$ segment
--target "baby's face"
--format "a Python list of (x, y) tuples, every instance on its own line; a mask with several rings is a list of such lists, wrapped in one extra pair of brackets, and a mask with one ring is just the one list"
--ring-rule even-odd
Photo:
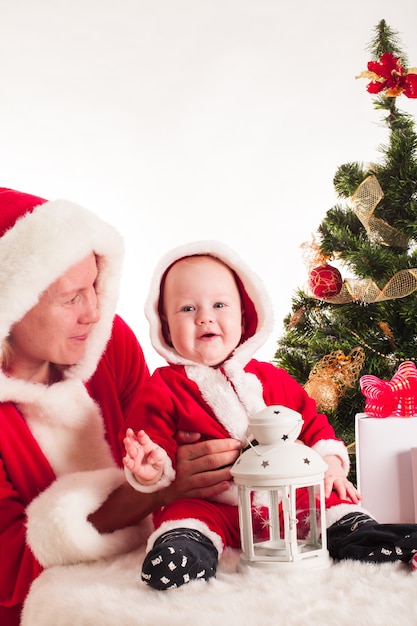
[(174, 348), (182, 357), (200, 364), (216, 366), (224, 362), (240, 342), (243, 331), (241, 298), (233, 273), (226, 265), (210, 256), (196, 256), (183, 259), (174, 264), (166, 276), (163, 295), (164, 311), (169, 331), (169, 338)]

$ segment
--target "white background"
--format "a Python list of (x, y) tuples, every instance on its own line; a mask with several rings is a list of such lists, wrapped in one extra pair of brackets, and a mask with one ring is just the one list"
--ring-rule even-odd
[[(363, 80), (354, 80), (371, 58), (366, 48), (381, 18), (398, 32), (410, 66), (417, 66), (417, 0), (163, 0), (0, 0), (0, 184), (51, 199), (64, 197), (92, 209), (118, 227), (126, 239), (126, 258), (119, 310), (138, 335), (151, 369), (163, 362), (150, 346), (143, 306), (153, 269), (162, 254), (172, 247), (196, 239), (220, 239), (240, 253), (263, 278), (275, 304), (276, 333), (256, 356), (271, 361), (296, 288), (304, 286), (307, 276), (300, 247), (314, 232), (328, 209), (338, 201), (331, 182), (338, 166), (349, 161), (368, 162), (379, 158), (378, 147), (388, 138)], [(397, 104), (416, 116), (417, 101), (402, 97)]]

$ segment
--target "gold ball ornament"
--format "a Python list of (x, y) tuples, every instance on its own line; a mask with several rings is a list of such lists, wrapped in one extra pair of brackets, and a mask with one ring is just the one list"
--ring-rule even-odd
[(329, 378), (324, 378), (322, 379), (310, 380), (305, 384), (304, 388), (310, 397), (315, 400), (318, 410), (325, 413), (336, 410), (340, 399), (340, 390), (339, 385)]
[(325, 412), (334, 411), (337, 407), (340, 399), (345, 393), (347, 389), (353, 387), (357, 381), (365, 359), (365, 355), (364, 350), (360, 347), (355, 347), (347, 356), (340, 350), (331, 353), (324, 356), (312, 369), (304, 388), (307, 392), (316, 402), (318, 410)]

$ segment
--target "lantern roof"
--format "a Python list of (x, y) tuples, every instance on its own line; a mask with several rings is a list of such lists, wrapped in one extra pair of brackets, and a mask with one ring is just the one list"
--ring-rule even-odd
[(248, 435), (256, 437), (256, 445), (250, 443), (249, 448), (244, 451), (232, 467), (231, 472), (237, 484), (243, 484), (257, 486), (268, 486), (289, 484), (302, 485), (312, 484), (323, 479), (327, 465), (320, 455), (300, 442), (295, 441), (300, 432), (303, 421), (300, 413), (280, 405), (270, 405), (255, 415), (249, 420)]
[(237, 484), (243, 484), (261, 487), (294, 484), (302, 486), (315, 483), (323, 479), (327, 465), (320, 455), (310, 448), (300, 443), (290, 442), (286, 444), (257, 445), (244, 451), (232, 467), (231, 472)]

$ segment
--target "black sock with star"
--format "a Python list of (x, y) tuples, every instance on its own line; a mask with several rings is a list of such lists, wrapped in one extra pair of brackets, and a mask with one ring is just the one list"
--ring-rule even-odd
[(410, 562), (417, 550), (417, 524), (409, 523), (386, 523), (382, 524), (362, 512), (354, 512), (346, 515), (327, 529), (327, 546), (331, 557), (338, 560), (349, 559), (371, 562), (384, 562), (401, 561), (405, 563)]
[(193, 580), (199, 579), (206, 580), (215, 576), (218, 562), (218, 552), (214, 545), (205, 535), (193, 529), (179, 528), (167, 532), (158, 537), (153, 547), (146, 556), (142, 568), (141, 579), (156, 590), (163, 590), (176, 588)]

